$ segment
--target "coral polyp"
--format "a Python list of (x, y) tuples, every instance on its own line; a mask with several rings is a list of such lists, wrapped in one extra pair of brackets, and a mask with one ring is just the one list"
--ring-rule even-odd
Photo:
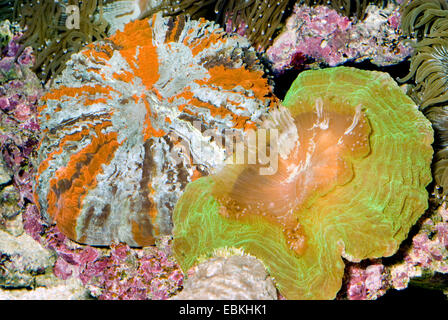
[[(427, 208), (427, 192), (425, 187), (431, 180), (430, 166), (432, 155), (433, 132), (430, 123), (390, 77), (385, 73), (364, 71), (339, 66), (338, 68), (302, 72), (289, 90), (280, 108), (271, 111), (262, 127), (278, 130), (278, 166), (271, 174), (261, 173), (262, 164), (229, 164), (216, 174), (201, 178), (189, 184), (177, 204), (173, 215), (174, 229), (174, 253), (182, 268), (186, 271), (200, 259), (211, 255), (220, 248), (237, 248), (262, 260), (276, 283), (281, 294), (290, 299), (333, 299), (341, 286), (344, 269), (343, 257), (351, 261), (387, 256), (394, 254), (412, 226)], [(275, 144), (275, 134), (270, 133), (269, 144)], [(252, 149), (249, 141), (246, 149)]]
[(107, 245), (119, 240), (133, 246), (153, 245), (155, 237), (171, 233), (171, 213), (178, 198), (187, 183), (211, 172), (224, 163), (228, 153), (216, 140), (222, 138), (225, 130), (242, 133), (256, 126), (256, 121), (276, 102), (256, 56), (248, 41), (237, 35), (226, 35), (222, 29), (204, 20), (194, 21), (184, 17), (170, 18), (155, 15), (151, 18), (128, 23), (125, 28), (104, 41), (93, 43), (79, 53), (73, 55), (62, 75), (55, 80), (56, 86), (42, 98), (40, 117), (43, 133), (39, 151), (39, 165), (35, 189), (42, 214), (72, 240), (93, 245)]

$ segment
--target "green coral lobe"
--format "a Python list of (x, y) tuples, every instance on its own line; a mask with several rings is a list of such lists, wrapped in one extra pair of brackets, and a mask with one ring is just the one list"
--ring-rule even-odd
[(289, 248), (281, 226), (256, 215), (247, 215), (240, 219), (229, 218), (222, 214), (223, 205), (213, 196), (220, 187), (215, 181), (213, 176), (198, 179), (188, 185), (173, 214), (174, 230), (174, 253), (182, 268), (186, 270), (193, 266), (201, 256), (211, 255), (215, 249), (227, 247), (239, 248), (263, 261), (282, 294), (289, 299), (333, 299), (341, 286), (344, 269), (343, 256), (351, 261), (392, 255), (407, 235), (410, 228), (427, 208), (427, 193), (425, 187), (431, 180), (430, 166), (432, 155), (431, 145), (433, 134), (430, 123), (418, 110), (412, 101), (386, 73), (363, 71), (352, 68), (339, 67), (330, 69), (302, 72), (292, 85), (283, 103), (295, 118), (310, 112), (318, 99), (324, 101), (325, 108), (334, 112), (343, 108), (352, 108), (352, 112), (360, 107), (370, 126), (370, 152), (365, 156), (351, 159), (352, 175), (349, 181), (333, 188), (328, 193), (313, 197), (309, 204), (297, 208), (294, 212), (306, 237), (306, 250), (298, 255)]

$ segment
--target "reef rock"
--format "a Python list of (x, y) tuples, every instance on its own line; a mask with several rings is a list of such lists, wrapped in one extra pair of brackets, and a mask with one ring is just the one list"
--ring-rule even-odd
[(379, 66), (389, 66), (401, 62), (412, 53), (412, 47), (403, 41), (404, 37), (400, 28), (399, 6), (390, 2), (386, 8), (380, 8), (374, 5), (367, 6), (365, 19), (361, 20), (349, 18), (326, 6), (309, 7), (298, 3), (294, 7), (293, 14), (288, 18), (284, 30), (274, 41), (271, 47), (267, 51), (267, 57), (273, 64), (274, 71), (279, 73), (291, 68), (303, 68), (310, 62), (332, 66), (340, 65), (348, 61), (358, 61), (368, 60), (372, 63)]
[(5, 288), (17, 288), (30, 287), (32, 288), (36, 286), (36, 276), (51, 272), (55, 259), (54, 254), (49, 250), (44, 248), (35, 240), (25, 233), (18, 237), (15, 237), (4, 231), (0, 230), (0, 287)]
[(10, 168), (8, 167), (7, 166), (2, 156), (0, 154), (0, 187), (3, 185), (7, 184), (7, 183), (12, 181), (12, 179), (13, 173), (12, 173)]
[(18, 204), (20, 195), (16, 188), (12, 184), (13, 178), (13, 174), (12, 170), (8, 167), (1, 154), (0, 155), (0, 229), (4, 229), (9, 230), (8, 226), (9, 222), (15, 218), (19, 214), (20, 208)]
[(81, 300), (92, 299), (88, 291), (84, 287), (79, 279), (72, 278), (68, 280), (61, 280), (51, 276), (45, 279), (40, 279), (39, 287), (38, 287), (33, 290), (28, 290), (27, 288), (21, 289), (8, 290), (0, 288), (0, 299), (3, 300)]
[(277, 293), (272, 280), (268, 275), (265, 268), (262, 263), (253, 257), (245, 255), (234, 255), (229, 257), (215, 257), (204, 262), (195, 267), (192, 275), (185, 281), (183, 291), (179, 294), (174, 296), (173, 300), (273, 300), (277, 299)]

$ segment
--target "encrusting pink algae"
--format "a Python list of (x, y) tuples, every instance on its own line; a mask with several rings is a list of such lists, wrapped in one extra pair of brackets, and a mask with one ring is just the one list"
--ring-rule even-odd
[(402, 61), (412, 53), (412, 47), (403, 41), (405, 37), (401, 32), (400, 25), (399, 6), (393, 3), (384, 8), (373, 6), (369, 6), (366, 11), (366, 18), (362, 20), (347, 17), (328, 7), (324, 6), (310, 7), (297, 3), (291, 15), (287, 20), (281, 34), (275, 39), (272, 45), (266, 51), (267, 58), (271, 61), (274, 72), (281, 73), (291, 68), (300, 67), (293, 57), (301, 54), (311, 60), (306, 64), (317, 65), (327, 65), (333, 67), (347, 62), (367, 60), (378, 66), (386, 66), (393, 65)]

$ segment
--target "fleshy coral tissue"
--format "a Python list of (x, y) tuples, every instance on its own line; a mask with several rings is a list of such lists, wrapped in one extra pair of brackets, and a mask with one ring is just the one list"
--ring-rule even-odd
[(279, 129), (279, 163), (277, 172), (271, 175), (260, 175), (258, 164), (229, 165), (215, 175), (201, 178), (189, 184), (176, 206), (173, 216), (174, 226), (174, 250), (176, 258), (183, 269), (187, 270), (202, 257), (212, 256), (215, 250), (223, 248), (239, 248), (263, 261), (276, 283), (281, 294), (290, 299), (333, 299), (341, 286), (344, 269), (343, 257), (350, 261), (387, 256), (394, 254), (412, 226), (427, 208), (427, 192), (425, 188), (431, 180), (431, 167), (433, 132), (430, 123), (388, 74), (344, 67), (302, 72), (289, 90), (280, 108), (271, 111), (265, 126)]
[(36, 179), (36, 195), (42, 214), (72, 240), (91, 245), (109, 245), (116, 240), (134, 246), (152, 245), (158, 236), (170, 234), (172, 229), (171, 214), (177, 200), (187, 183), (203, 175), (207, 175), (223, 164), (227, 151), (216, 143), (226, 130), (243, 135), (245, 131), (256, 126), (256, 122), (276, 101), (253, 50), (247, 40), (237, 35), (228, 36), (216, 25), (204, 20), (194, 21), (184, 17), (164, 18), (159, 14), (152, 17), (127, 24), (123, 32), (119, 31), (107, 40), (89, 45), (85, 50), (73, 55), (62, 75), (55, 80), (56, 86), (41, 99), (40, 119), (43, 132), (39, 150), (39, 166)]

